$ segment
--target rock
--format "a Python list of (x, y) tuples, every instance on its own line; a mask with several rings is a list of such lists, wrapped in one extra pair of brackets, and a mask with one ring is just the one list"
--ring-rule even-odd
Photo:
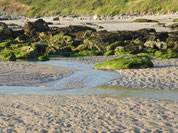
[(125, 69), (131, 69), (129, 68), (133, 69), (144, 68), (152, 67), (153, 65), (152, 61), (151, 60), (148, 56), (140, 56), (136, 55), (138, 56), (132, 55), (133, 56), (129, 55), (126, 55), (128, 56), (123, 56), (120, 58), (118, 58), (106, 61), (98, 64), (93, 67), (96, 69), (112, 70)]
[(0, 60), (7, 61), (15, 61), (16, 59), (16, 57), (14, 53), (9, 50), (4, 50), (0, 52)]
[(125, 45), (124, 44), (124, 43), (120, 41), (117, 41), (109, 45), (107, 45), (106, 50), (106, 51), (115, 50), (116, 48), (116, 47)]
[(90, 27), (79, 25), (72, 25), (66, 28), (69, 32), (76, 32), (83, 31), (90, 30), (94, 32), (96, 32), (96, 29), (94, 29)]
[(166, 24), (164, 23), (158, 23), (154, 25), (152, 26), (154, 27), (166, 27)]
[(83, 50), (95, 50), (99, 52), (103, 51), (105, 47), (105, 46), (102, 41), (93, 37), (94, 38), (89, 38), (84, 40), (83, 43), (85, 43), (80, 45), (76, 48), (80, 51)]
[(169, 37), (167, 32), (158, 32), (154, 34), (149, 36), (147, 40), (148, 41), (158, 41), (156, 40), (164, 41), (165, 42), (168, 37)]
[(58, 34), (57, 34), (50, 38), (50, 43), (54, 45), (55, 46), (59, 47), (60, 46), (65, 46), (72, 45), (73, 44), (73, 40), (71, 36), (65, 35), (64, 33), (60, 33)]
[(55, 17), (54, 19), (53, 17), (53, 21), (59, 21), (60, 20), (59, 17)]
[(156, 41), (155, 43), (158, 48), (158, 49), (163, 50), (167, 50), (168, 47), (166, 43), (162, 41), (158, 41), (160, 40)]
[(172, 21), (174, 22), (178, 22), (178, 18), (177, 18)]
[(15, 39), (15, 40), (19, 42), (26, 42), (30, 39), (25, 35), (24, 34), (19, 36)]
[(11, 29), (9, 29), (7, 25), (5, 23), (1, 22), (0, 23), (0, 41), (3, 40), (12, 38), (13, 33)]
[(167, 49), (169, 50), (162, 52), (164, 51), (156, 51), (155, 53), (155, 57), (158, 59), (165, 59), (174, 58), (178, 58), (178, 53), (176, 52), (172, 49)]
[(24, 28), (24, 34), (28, 35), (26, 36), (32, 36), (30, 37), (35, 36), (39, 33), (42, 32), (50, 31), (50, 28), (49, 28), (47, 23), (42, 19), (38, 19), (37, 21), (33, 22), (26, 22)]
[(168, 47), (166, 43), (162, 41), (160, 41), (159, 39), (156, 41), (148, 41), (144, 43), (144, 46), (149, 47), (147, 48), (157, 49), (157, 48), (161, 50), (166, 50)]
[(157, 22), (159, 21), (147, 19), (137, 19), (132, 22)]
[(39, 56), (38, 59), (40, 61), (46, 61), (50, 59), (46, 56)]
[(174, 24), (168, 26), (168, 28), (171, 28), (173, 30), (177, 30), (178, 32), (178, 23), (174, 23)]

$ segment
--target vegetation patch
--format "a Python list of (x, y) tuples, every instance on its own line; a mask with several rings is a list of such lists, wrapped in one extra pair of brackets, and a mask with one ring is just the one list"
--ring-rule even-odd
[(153, 67), (153, 64), (151, 60), (150, 61), (150, 57), (146, 56), (141, 56), (134, 55), (130, 56), (123, 56), (120, 58), (109, 60), (98, 64), (93, 67), (96, 69), (110, 70), (125, 69), (133, 69), (144, 68)]

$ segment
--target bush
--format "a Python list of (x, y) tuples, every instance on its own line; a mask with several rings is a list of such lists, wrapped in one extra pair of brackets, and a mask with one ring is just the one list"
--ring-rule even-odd
[(134, 55), (130, 56), (124, 56), (120, 58), (109, 60), (98, 64), (93, 67), (96, 69), (105, 69), (110, 70), (123, 69), (127, 69), (131, 68), (134, 69), (141, 68), (145, 68), (152, 67), (153, 65), (152, 60), (151, 62), (150, 57), (146, 56), (137, 56)]

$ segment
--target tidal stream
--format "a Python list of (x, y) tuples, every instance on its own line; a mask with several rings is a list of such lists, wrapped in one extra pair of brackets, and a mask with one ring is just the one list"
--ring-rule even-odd
[(71, 95), (75, 96), (86, 95), (102, 95), (116, 97), (134, 97), (149, 98), (158, 99), (169, 100), (173, 100), (178, 101), (178, 91), (176, 90), (167, 90), (145, 89), (129, 88), (121, 87), (112, 87), (104, 86), (104, 84), (111, 80), (116, 78), (119, 76), (117, 73), (111, 72), (102, 71), (93, 69), (93, 65), (82, 64), (77, 62), (72, 62), (59, 60), (55, 61), (53, 60), (49, 60), (51, 61), (41, 62), (31, 62), (37, 64), (49, 65), (60, 66), (68, 68), (74, 70), (74, 73), (71, 75), (62, 79), (54, 81), (48, 83), (44, 83), (49, 87), (35, 87), (13, 86), (0, 86), (0, 95), (32, 95)]

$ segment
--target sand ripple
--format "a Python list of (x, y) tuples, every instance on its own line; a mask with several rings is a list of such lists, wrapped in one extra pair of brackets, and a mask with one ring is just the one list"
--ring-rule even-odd
[(11, 62), (0, 62), (0, 86), (31, 86), (46, 82), (52, 81), (58, 79), (60, 79), (71, 74), (72, 72), (72, 71), (66, 68), (61, 67), (57, 67), (48, 65), (43, 65), (26, 63), (17, 62), (19, 63)]
[(51, 133), (56, 132), (74, 132), (78, 133), (85, 132), (138, 132), (176, 132), (178, 128), (176, 125), (178, 121), (178, 104), (173, 102), (153, 100), (151, 99), (122, 98), (116, 99), (107, 97), (95, 96), (81, 96), (79, 97), (69, 96), (12, 96), (0, 95), (0, 132), (25, 132), (30, 133), (47, 132)]

